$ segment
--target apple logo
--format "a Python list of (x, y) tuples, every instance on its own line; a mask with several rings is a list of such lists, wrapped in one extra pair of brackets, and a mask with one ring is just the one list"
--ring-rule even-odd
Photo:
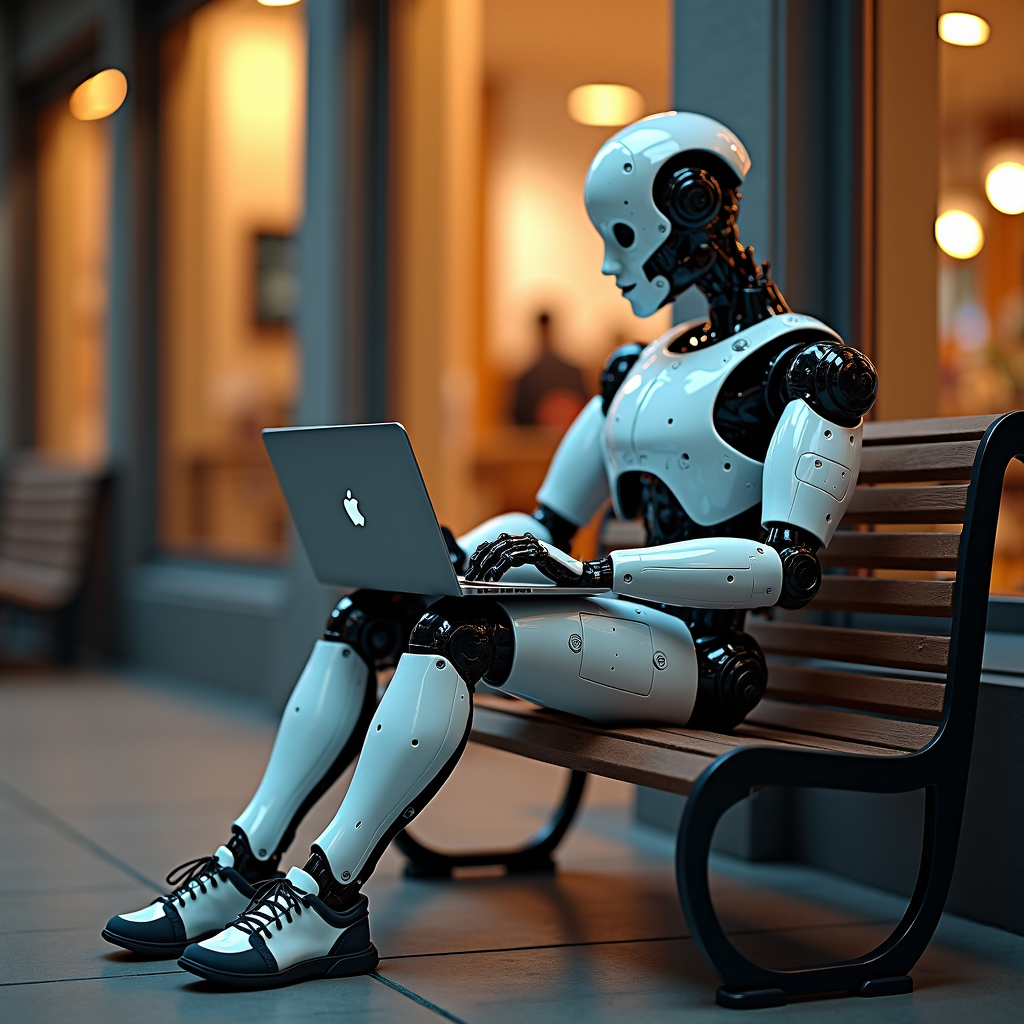
[(359, 510), (358, 503), (358, 499), (354, 498), (350, 489), (347, 489), (347, 497), (343, 501), (344, 508), (349, 518), (354, 525), (361, 527), (365, 525), (365, 518)]

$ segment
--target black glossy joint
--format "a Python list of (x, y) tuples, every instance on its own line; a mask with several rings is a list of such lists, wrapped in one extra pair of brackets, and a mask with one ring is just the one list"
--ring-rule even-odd
[(485, 600), (470, 601), (456, 598), (444, 598), (430, 607), (413, 628), (409, 643), (409, 653), (440, 655), (448, 659), (467, 685), (473, 686), (482, 679), (491, 685), (500, 686), (507, 680), (511, 671), (514, 653), (513, 628), (507, 614), (496, 602)]
[(603, 413), (607, 415), (612, 400), (625, 379), (630, 369), (639, 357), (644, 346), (637, 342), (632, 342), (618, 347), (610, 354), (603, 368), (600, 380)]
[(764, 696), (768, 676), (766, 663), (762, 651), (754, 638), (743, 632), (724, 632), (695, 637), (698, 666), (698, 681), (696, 702), (688, 725), (693, 728), (727, 732), (741, 722)]
[(769, 524), (769, 532), (765, 542), (777, 551), (782, 562), (783, 576), (782, 590), (777, 606), (787, 609), (799, 609), (805, 606), (817, 593), (821, 583), (821, 569), (816, 554), (821, 545), (819, 540), (807, 531), (783, 524)]
[(541, 505), (532, 514), (532, 518), (545, 527), (551, 538), (551, 544), (566, 553), (570, 552), (572, 539), (577, 531), (578, 527), (547, 506)]
[(786, 373), (785, 390), (789, 400), (802, 398), (817, 411), (839, 425), (847, 427), (855, 426), (863, 415), (873, 406), (877, 393), (877, 374), (873, 365), (866, 355), (848, 346), (832, 342), (817, 342), (796, 353)]
[(377, 669), (395, 666), (405, 649), (406, 641), (413, 627), (426, 608), (426, 602), (420, 596), (367, 590), (361, 590), (341, 599), (329, 615), (323, 637), (325, 641), (345, 643), (352, 647), (367, 664)]

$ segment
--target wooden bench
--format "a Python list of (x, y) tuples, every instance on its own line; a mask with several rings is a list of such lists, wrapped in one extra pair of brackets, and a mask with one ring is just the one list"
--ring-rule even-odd
[[(746, 721), (728, 735), (664, 726), (607, 728), (570, 716), (491, 696), (477, 696), (472, 740), (573, 770), (559, 814), (529, 845), (513, 853), (448, 856), (428, 849), (407, 834), (399, 838), (416, 874), (443, 874), (462, 864), (505, 863), (511, 871), (544, 868), (576, 811), (586, 772), (689, 796), (677, 839), (677, 879), (682, 905), (695, 942), (725, 983), (717, 994), (720, 1005), (742, 1008), (785, 1004), (788, 996), (845, 991), (871, 996), (911, 991), (910, 973), (938, 925), (951, 879), (958, 843), (974, 732), (995, 534), (1004, 470), (1024, 449), (1024, 414), (867, 424), (859, 483), (841, 530), (821, 557), (826, 572), (817, 598), (801, 613), (749, 615), (746, 629), (758, 639), (771, 665), (767, 695)], [(806, 786), (876, 793), (926, 791), (923, 851), (918, 882), (905, 916), (886, 942), (855, 960), (782, 970), (757, 966), (733, 948), (716, 917), (709, 891), (707, 863), (713, 832), (722, 813), (756, 789), (767, 785)], [(868, 612), (950, 619), (950, 635), (921, 634), (913, 629), (880, 631), (821, 624), (825, 613)]]
[(72, 662), (76, 647), (78, 618), (86, 583), (96, 558), (101, 506), (106, 480), (105, 473), (55, 461), (31, 452), (16, 456), (4, 476), (0, 493), (0, 603), (46, 616), (55, 624), (57, 657), (62, 662)]

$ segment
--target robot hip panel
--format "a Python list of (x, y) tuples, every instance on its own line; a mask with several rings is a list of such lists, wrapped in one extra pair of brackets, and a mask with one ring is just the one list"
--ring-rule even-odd
[(564, 711), (597, 721), (659, 721), (681, 725), (687, 722), (695, 703), (698, 673), (695, 649), (688, 627), (680, 620), (656, 609), (616, 597), (509, 599), (500, 602), (514, 625), (515, 656), (511, 672), (501, 690), (552, 709)]

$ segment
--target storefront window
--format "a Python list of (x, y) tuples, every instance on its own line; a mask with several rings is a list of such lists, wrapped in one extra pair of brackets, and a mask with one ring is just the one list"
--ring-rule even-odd
[(294, 239), (302, 217), (306, 102), (306, 32), (302, 5), (272, 8), (244, 0), (213, 0), (167, 32), (161, 46), (161, 182), (160, 541), (164, 550), (196, 556), (273, 560), (284, 554), (286, 511), (259, 437), (261, 428), (287, 424), (298, 392), (300, 369), (294, 323), (297, 286)]
[[(1024, 6), (1015, 0), (980, 0), (969, 9), (989, 25), (988, 39), (978, 46), (939, 42), (940, 120), (939, 208), (935, 234), (940, 247), (938, 273), (940, 392), (939, 409), (943, 415), (994, 413), (1024, 407), (1024, 62), (1020, 61), (1019, 44), (1024, 35)], [(994, 592), (1024, 592), (1024, 470), (1015, 464), (1007, 475), (992, 584)]]

